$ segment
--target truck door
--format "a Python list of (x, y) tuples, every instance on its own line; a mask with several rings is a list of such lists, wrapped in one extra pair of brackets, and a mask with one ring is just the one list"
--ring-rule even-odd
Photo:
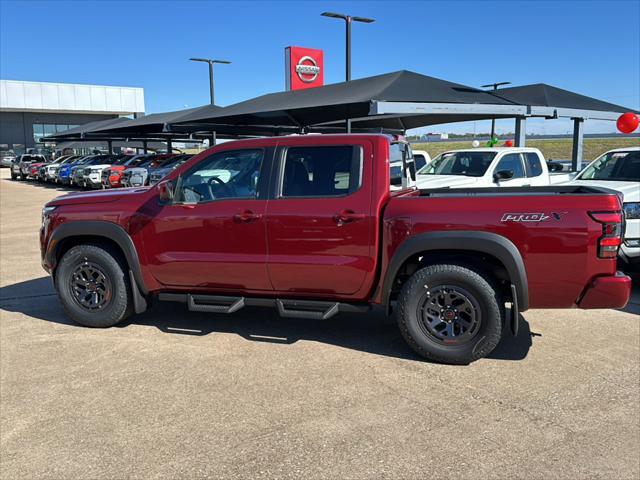
[(276, 152), (277, 178), (273, 200), (268, 201), (267, 217), (268, 272), (275, 291), (321, 294), (339, 294), (350, 295), (356, 293), (375, 266), (372, 242), (377, 220), (372, 208), (372, 144), (365, 140), (360, 145), (326, 145), (326, 141), (316, 146), (296, 146), (282, 147)]
[(495, 167), (492, 175), (500, 171), (510, 171), (514, 174), (511, 178), (498, 181), (498, 186), (510, 187), (531, 186), (531, 181), (526, 177), (526, 173), (521, 153), (507, 153), (500, 158)]
[(266, 269), (265, 214), (269, 164), (273, 149), (256, 148), (228, 150), (215, 153), (199, 162), (180, 176), (176, 183), (174, 200), (171, 204), (162, 206), (145, 227), (144, 240), (151, 272), (158, 281), (169, 286), (231, 290), (235, 291), (250, 290), (271, 291), (271, 286)]

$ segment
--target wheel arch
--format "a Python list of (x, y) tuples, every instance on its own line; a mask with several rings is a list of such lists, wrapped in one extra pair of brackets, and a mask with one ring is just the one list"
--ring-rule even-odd
[(120, 226), (114, 223), (106, 221), (76, 221), (58, 226), (54, 231), (48, 243), (45, 255), (47, 263), (52, 266), (52, 274), (54, 274), (60, 259), (64, 253), (74, 246), (86, 243), (98, 242), (108, 244), (115, 247), (122, 256), (138, 289), (142, 294), (147, 295), (148, 291), (143, 278), (137, 251), (129, 234)]
[(411, 236), (400, 245), (390, 260), (384, 279), (381, 301), (384, 306), (389, 309), (393, 288), (404, 267), (411, 261), (419, 256), (440, 255), (446, 260), (456, 256), (469, 259), (481, 269), (489, 270), (492, 265), (482, 265), (479, 261), (479, 256), (487, 256), (497, 266), (504, 268), (508, 280), (516, 289), (520, 311), (528, 310), (529, 302), (528, 283), (525, 266), (521, 254), (515, 245), (508, 239), (500, 235), (488, 232), (466, 231), (453, 231), (449, 232), (428, 232)]

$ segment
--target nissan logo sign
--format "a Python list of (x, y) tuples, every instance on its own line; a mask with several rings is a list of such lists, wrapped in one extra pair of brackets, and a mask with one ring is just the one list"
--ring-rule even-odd
[(318, 67), (317, 63), (312, 57), (308, 56), (302, 56), (299, 60), (295, 68), (296, 73), (301, 81), (307, 83), (314, 82), (317, 78), (320, 72), (320, 67)]

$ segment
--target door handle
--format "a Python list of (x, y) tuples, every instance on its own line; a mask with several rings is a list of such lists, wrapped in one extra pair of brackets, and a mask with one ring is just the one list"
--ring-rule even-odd
[(334, 220), (339, 226), (345, 223), (351, 223), (357, 221), (362, 220), (366, 218), (366, 214), (360, 213), (356, 213), (351, 210), (344, 210), (333, 217)]
[(250, 210), (245, 210), (239, 213), (238, 213), (233, 216), (234, 221), (238, 222), (247, 223), (258, 220), (263, 216), (261, 214), (257, 214)]

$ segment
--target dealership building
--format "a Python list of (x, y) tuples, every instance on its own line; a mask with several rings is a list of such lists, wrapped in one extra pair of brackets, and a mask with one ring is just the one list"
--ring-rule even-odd
[(12, 150), (19, 155), (33, 149), (41, 149), (46, 146), (40, 141), (42, 137), (63, 131), (93, 121), (104, 120), (121, 116), (139, 116), (144, 114), (144, 88), (51, 83), (5, 80), (0, 80), (0, 151)]

